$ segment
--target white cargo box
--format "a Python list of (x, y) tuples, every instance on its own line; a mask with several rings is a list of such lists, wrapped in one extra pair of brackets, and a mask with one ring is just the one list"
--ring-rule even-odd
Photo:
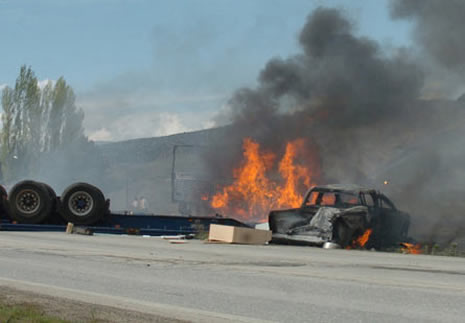
[(210, 227), (208, 240), (212, 242), (234, 243), (237, 244), (265, 244), (270, 241), (272, 236), (272, 232), (268, 230), (260, 230), (249, 228), (223, 225), (211, 224)]

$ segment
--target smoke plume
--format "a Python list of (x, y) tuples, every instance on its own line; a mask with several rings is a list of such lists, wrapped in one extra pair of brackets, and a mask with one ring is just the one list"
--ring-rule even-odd
[[(428, 59), (416, 49), (401, 48), (387, 53), (380, 44), (370, 39), (356, 35), (353, 22), (338, 9), (318, 8), (310, 14), (298, 37), (301, 51), (292, 57), (271, 59), (258, 76), (259, 85), (253, 89), (248, 88), (238, 89), (229, 102), (229, 110), (218, 117), (217, 122), (232, 124), (217, 142), (226, 148), (220, 155), (217, 150), (208, 152), (207, 161), (213, 170), (212, 178), (230, 177), (232, 169), (241, 161), (241, 139), (251, 137), (266, 148), (280, 154), (286, 142), (304, 137), (321, 166), (322, 172), (317, 181), (322, 184), (332, 182), (360, 184), (379, 188), (385, 179), (393, 179), (390, 185), (381, 188), (392, 195), (400, 207), (412, 213), (413, 223), (412, 232), (423, 239), (436, 240), (441, 236), (449, 242), (465, 233), (465, 222), (449, 215), (465, 211), (465, 207), (457, 197), (465, 194), (464, 162), (465, 152), (464, 148), (452, 149), (449, 143), (458, 138), (463, 138), (461, 129), (454, 121), (464, 117), (463, 101), (424, 100), (425, 81), (438, 76), (431, 74), (438, 69), (426, 68)], [(449, 69), (463, 68), (465, 48), (461, 35), (465, 5), (458, 1), (442, 2), (432, 1), (392, 1), (391, 6), (392, 17), (414, 19), (415, 40), (442, 66)]]
[(407, 53), (400, 51), (392, 57), (385, 56), (375, 41), (353, 35), (353, 25), (338, 10), (319, 8), (310, 15), (299, 36), (302, 53), (286, 59), (277, 58), (270, 60), (259, 76), (260, 87), (254, 91), (240, 90), (231, 101), (233, 121), (240, 123), (252, 116), (257, 116), (258, 120), (252, 119), (252, 123), (260, 123), (263, 116), (268, 117), (281, 113), (296, 114), (302, 112), (310, 115), (323, 111), (328, 114), (328, 119), (339, 125), (352, 123), (361, 124), (374, 121), (402, 110), (409, 101), (417, 97), (422, 85), (422, 75), (420, 70), (411, 60)]
[[(273, 151), (282, 151), (285, 143), (299, 137), (308, 138), (307, 142), (318, 145), (322, 151), (319, 156), (330, 171), (324, 177), (340, 181), (360, 181), (358, 171), (344, 171), (359, 163), (358, 156), (359, 150), (357, 129), (378, 123), (387, 118), (395, 118), (418, 97), (423, 83), (423, 74), (405, 49), (390, 56), (383, 53), (378, 44), (370, 39), (356, 36), (353, 32), (353, 25), (338, 9), (319, 8), (310, 15), (299, 36), (301, 53), (287, 58), (275, 58), (268, 62), (259, 75), (259, 86), (255, 89), (239, 89), (230, 101), (230, 112), (227, 116), (233, 125), (225, 140), (231, 145), (237, 144), (245, 136), (251, 136)], [(217, 170), (228, 172), (231, 168), (231, 161), (237, 163), (237, 149), (231, 149), (228, 156), (213, 155), (214, 164), (226, 166)], [(338, 156), (344, 156), (344, 163)]]
[(465, 43), (463, 39), (463, 17), (465, 17), (465, 2), (458, 0), (444, 1), (424, 0), (426, 1), (410, 0), (404, 1), (394, 0), (391, 3), (391, 16), (395, 19), (403, 19), (413, 23), (413, 39), (418, 46), (418, 54), (421, 58), (421, 64), (428, 75), (423, 96), (429, 98), (443, 98), (458, 97), (465, 92), (464, 82), (465, 78)]
[(465, 2), (460, 0), (437, 1), (433, 0), (393, 0), (391, 4), (391, 11), (392, 17), (399, 19), (411, 19), (415, 21), (414, 36), (415, 40), (430, 54), (441, 64), (449, 69), (464, 68), (465, 60), (465, 43), (463, 40), (463, 29), (465, 13)]

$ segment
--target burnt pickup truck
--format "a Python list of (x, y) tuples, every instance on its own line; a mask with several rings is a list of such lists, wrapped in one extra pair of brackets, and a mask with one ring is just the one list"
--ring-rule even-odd
[(272, 231), (272, 242), (278, 243), (316, 245), (323, 245), (327, 242), (335, 243), (343, 248), (351, 245), (355, 239), (361, 236), (370, 229), (369, 241), (364, 246), (368, 248), (382, 249), (406, 241), (410, 223), (410, 216), (406, 213), (398, 210), (393, 203), (382, 193), (374, 189), (363, 188), (355, 185), (338, 185), (313, 186), (305, 195), (301, 208), (282, 210), (274, 210), (269, 213), (269, 224)]

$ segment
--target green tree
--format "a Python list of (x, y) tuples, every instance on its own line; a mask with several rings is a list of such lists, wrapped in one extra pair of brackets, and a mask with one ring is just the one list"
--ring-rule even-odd
[[(11, 88), (7, 87), (3, 90), (2, 97), (2, 103), (1, 101), (3, 111), (1, 119), (2, 121), (1, 146), (1, 154), (0, 158), (2, 162), (1, 169), (1, 174), (8, 174), (8, 163), (6, 163), (7, 159), (11, 157), (13, 152), (12, 145), (12, 131), (14, 114), (13, 113), (13, 92)], [(0, 178), (2, 181), (6, 178)]]
[(2, 165), (4, 165), (4, 173), (7, 179), (14, 178), (17, 174), (30, 172), (32, 165), (30, 161), (37, 157), (37, 148), (34, 137), (37, 133), (36, 125), (37, 121), (37, 115), (41, 113), (39, 108), (40, 92), (37, 79), (34, 73), (30, 67), (22, 66), (20, 72), (13, 89), (6, 88), (3, 92), (2, 99), (2, 107), (7, 116), (2, 119), (4, 143), (7, 147), (2, 147), (3, 152), (7, 152), (3, 156)]
[(48, 130), (47, 132), (48, 126), (48, 121), (50, 113), (53, 96), (53, 92), (54, 88), (53, 84), (50, 80), (42, 90), (41, 100), (40, 104), (42, 113), (41, 118), (41, 125), (40, 144), (42, 151), (46, 151), (50, 145), (49, 141)]
[(56, 149), (61, 149), (67, 147), (77, 141), (77, 140), (85, 138), (82, 124), (84, 119), (84, 114), (82, 110), (77, 108), (75, 102), (75, 95), (73, 90), (66, 82), (62, 76), (56, 83), (51, 93), (52, 99), (50, 111), (48, 119), (47, 140), (48, 144), (47, 151), (52, 151)]
[(51, 81), (41, 90), (38, 84), (38, 80), (30, 67), (22, 66), (20, 72), (13, 89), (8, 87), (3, 90), (2, 97), (2, 112), (1, 154), (2, 170), (6, 181), (10, 181), (19, 177), (30, 177), (37, 173), (39, 165), (38, 161), (41, 155), (57, 150), (64, 149), (75, 143), (87, 142), (82, 125), (84, 117), (84, 112), (76, 107), (74, 91), (61, 76), (54, 86)]

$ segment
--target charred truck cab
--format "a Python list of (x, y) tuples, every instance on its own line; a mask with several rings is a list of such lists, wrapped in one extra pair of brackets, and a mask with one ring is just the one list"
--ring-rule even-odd
[(272, 241), (276, 243), (318, 245), (322, 245), (328, 242), (336, 243), (343, 248), (350, 246), (359, 237), (371, 229), (369, 239), (364, 246), (368, 248), (382, 249), (406, 241), (411, 217), (406, 213), (398, 210), (392, 201), (380, 192), (374, 189), (363, 188), (355, 185), (327, 185), (313, 187), (306, 193), (300, 208), (283, 210), (274, 210), (269, 213), (269, 224), (273, 234)]

